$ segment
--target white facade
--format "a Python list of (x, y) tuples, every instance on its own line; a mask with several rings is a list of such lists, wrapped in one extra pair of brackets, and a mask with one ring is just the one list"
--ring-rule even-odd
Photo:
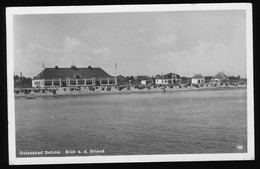
[(178, 84), (180, 80), (178, 79), (156, 79), (155, 82), (155, 84), (166, 84), (164, 85), (173, 84)]
[(201, 84), (205, 83), (205, 78), (201, 77), (202, 78), (192, 78), (191, 81), (192, 84)]
[(38, 80), (32, 80), (32, 87), (44, 87), (44, 80), (40, 79), (36, 79)]
[(144, 85), (146, 85), (146, 80), (141, 80), (141, 84)]
[(165, 79), (156, 79), (155, 82), (155, 84), (168, 84), (168, 81)]
[(54, 87), (77, 86), (89, 86), (96, 85), (97, 83), (100, 85), (116, 85), (117, 83), (117, 79), (115, 78), (100, 78), (94, 79), (96, 78), (88, 79), (73, 79), (67, 78), (65, 79), (36, 79), (32, 80), (32, 87)]

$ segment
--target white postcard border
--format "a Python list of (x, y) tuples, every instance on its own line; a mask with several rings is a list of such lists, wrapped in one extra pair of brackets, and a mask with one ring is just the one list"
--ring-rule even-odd
[[(59, 164), (82, 163), (111, 163), (134, 162), (162, 162), (195, 161), (213, 161), (254, 160), (255, 156), (254, 147), (254, 111), (253, 78), (253, 46), (252, 23), (252, 5), (248, 3), (229, 3), (223, 4), (202, 4), (156, 5), (121, 5), (99, 6), (88, 6), (44, 7), (14, 7), (6, 8), (7, 38), (7, 75), (8, 97), (8, 128), (9, 150), (9, 164), (12, 165), (39, 164)], [(247, 53), (247, 116), (247, 137), (248, 149), (247, 153), (210, 154), (191, 154), (157, 155), (134, 155), (112, 156), (87, 156), (65, 157), (33, 157), (25, 158), (21, 157), (17, 158), (16, 155), (15, 130), (15, 117), (13, 76), (14, 72), (13, 36), (13, 15), (36, 14), (51, 14), (80, 13), (95, 13), (128, 12), (133, 12), (178, 11), (201, 11), (205, 10), (246, 10), (246, 15)]]

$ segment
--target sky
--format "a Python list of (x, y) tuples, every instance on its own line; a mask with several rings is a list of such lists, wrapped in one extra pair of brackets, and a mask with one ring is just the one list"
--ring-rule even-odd
[[(176, 11), (154, 12), (89, 13), (83, 14), (38, 14), (14, 15), (13, 26), (14, 24), (14, 71), (17, 76), (22, 72), (23, 76), (32, 78), (40, 73), (43, 69), (43, 63), (46, 68), (63, 67), (70, 67), (73, 63), (78, 67), (100, 67), (112, 76), (118, 75), (129, 76), (145, 75), (152, 76), (166, 74), (170, 72), (189, 77), (199, 73), (205, 76), (213, 76), (219, 72), (223, 72), (229, 76), (237, 76), (246, 77), (246, 12), (243, 10), (223, 10), (221, 11)], [(115, 62), (117, 66), (116, 70)]]

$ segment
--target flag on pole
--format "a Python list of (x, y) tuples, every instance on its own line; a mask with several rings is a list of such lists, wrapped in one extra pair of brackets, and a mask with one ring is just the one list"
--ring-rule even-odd
[(45, 69), (44, 63), (42, 61), (43, 68)]
[(117, 65), (115, 61), (115, 67), (117, 70)]

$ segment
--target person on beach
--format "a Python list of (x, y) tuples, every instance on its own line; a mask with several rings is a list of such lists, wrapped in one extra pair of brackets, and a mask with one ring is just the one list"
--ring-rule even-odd
[(167, 87), (163, 86), (163, 89), (162, 87), (164, 94), (166, 91), (165, 87), (166, 88)]

